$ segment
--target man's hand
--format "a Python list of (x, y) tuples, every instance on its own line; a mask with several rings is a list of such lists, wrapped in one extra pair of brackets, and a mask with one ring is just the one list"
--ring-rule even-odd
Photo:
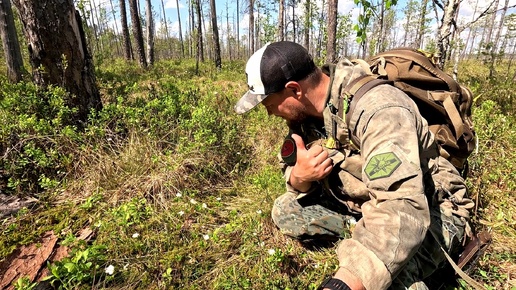
[(319, 145), (312, 146), (310, 149), (306, 149), (303, 139), (298, 134), (292, 134), (292, 138), (294, 139), (297, 149), (297, 156), (296, 163), (292, 170), (290, 177), (290, 183), (297, 191), (305, 192), (309, 190), (312, 182), (320, 180), (327, 176), (332, 171), (332, 160), (328, 157), (328, 153)]

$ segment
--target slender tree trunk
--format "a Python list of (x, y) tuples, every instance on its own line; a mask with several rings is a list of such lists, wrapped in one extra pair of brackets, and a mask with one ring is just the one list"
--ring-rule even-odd
[(304, 26), (304, 47), (308, 50), (310, 50), (310, 36), (311, 16), (311, 1), (309, 0), (305, 0), (305, 12), (304, 19), (305, 17)]
[[(495, 72), (495, 68), (497, 56), (499, 51), (498, 46), (501, 33), (502, 28), (503, 30), (505, 16), (507, 12), (508, 8), (509, 0), (505, 0), (504, 6), (502, 10), (502, 13), (500, 17), (500, 23), (494, 40), (492, 46), (490, 56), (491, 54), (490, 69), (489, 78), (493, 77)], [(497, 8), (497, 6), (494, 7)]]
[(97, 50), (100, 50), (101, 47), (98, 35), (100, 34), (97, 31), (98, 27), (98, 23), (96, 23), (95, 11), (91, 2), (91, 1), (88, 2), (91, 15), (90, 19), (91, 25), (92, 31), (93, 29), (93, 34), (95, 41), (95, 46)]
[(181, 21), (179, 9), (179, 0), (176, 0), (177, 11), (179, 27), (179, 38), (181, 50), (181, 58), (184, 58), (185, 53), (184, 44), (182, 33)]
[(285, 0), (279, 0), (279, 4), (278, 23), (278, 35), (279, 41), (284, 41), (285, 38), (284, 31), (285, 9)]
[(439, 57), (439, 61), (438, 66), (442, 68), (444, 67), (445, 63), (448, 58), (449, 50), (450, 39), (452, 32), (452, 23), (458, 10), (459, 0), (449, 0), (444, 8), (444, 10), (441, 25), (438, 30), (437, 45), (437, 52), (436, 52)]
[(194, 30), (195, 22), (194, 16), (195, 6), (195, 0), (189, 0), (189, 16), (190, 14), (189, 25), (190, 30), (189, 37), (189, 56), (193, 56), (194, 54), (194, 45), (197, 41), (195, 38), (195, 28)]
[[(460, 60), (463, 60), (466, 54), (469, 44), (470, 38), (472, 33), (473, 27), (471, 27), (468, 29), (468, 33), (465, 42), (465, 46), (460, 58)], [(478, 4), (479, 0), (478, 0), (475, 2), (474, 11), (472, 17), (472, 22), (474, 20), (477, 12)], [(474, 43), (472, 41), (471, 46), (472, 48)]]
[(132, 48), (130, 39), (128, 26), (127, 21), (127, 17), (125, 1), (127, 0), (121, 0), (119, 1), (120, 7), (121, 21), (122, 31), (124, 50), (124, 56), (126, 60), (131, 60), (133, 59)]
[(60, 1), (20, 0), (14, 0), (14, 4), (19, 12), (27, 41), (31, 66), (33, 70), (33, 81), (40, 86), (57, 85), (66, 89), (71, 95), (66, 101), (66, 105), (77, 110), (74, 115), (72, 120), (65, 120), (80, 127), (87, 121), (90, 110), (95, 109), (100, 110), (102, 106), (95, 78), (93, 61), (88, 51), (80, 15), (75, 9), (72, 0)]
[(226, 2), (226, 26), (227, 32), (226, 37), (227, 49), (228, 57), (230, 61), (232, 60), (231, 39), (231, 32), (230, 34), (231, 29), (229, 19), (229, 4), (230, 3)]
[(254, 0), (249, 0), (249, 42), (250, 40), (249, 47), (249, 54), (253, 54), (255, 50), (255, 36), (254, 38), (255, 33), (254, 29), (255, 25), (254, 12)]
[(197, 61), (204, 62), (204, 49), (202, 31), (201, 7), (200, 0), (195, 0), (195, 5), (197, 20), (197, 40), (196, 44), (197, 54)]
[(148, 62), (148, 65), (153, 65), (154, 63), (154, 36), (155, 32), (154, 25), (154, 21), (152, 13), (152, 7), (151, 0), (146, 0), (146, 27), (147, 25), (146, 34), (146, 58)]
[(421, 6), (420, 17), (418, 25), (418, 30), (416, 42), (416, 46), (419, 48), (422, 48), (423, 41), (423, 37), (425, 33), (426, 23), (426, 16), (427, 12), (428, 0), (423, 0), (421, 4)]
[(151, 0), (146, 0), (145, 2), (147, 5), (146, 17), (147, 19), (147, 37), (145, 38), (147, 41), (147, 60), (149, 65), (153, 65), (154, 63), (154, 17), (152, 17), (152, 7)]
[(292, 16), (293, 32), (293, 36), (292, 38), (295, 43), (296, 41), (296, 35), (297, 37), (296, 28), (296, 20), (295, 5), (295, 1), (292, 1)]
[(236, 51), (237, 58), (241, 57), (240, 56), (240, 43), (239, 28), (240, 16), (239, 18), (240, 13), (239, 8), (239, 0), (236, 0), (236, 9), (237, 7), (236, 14), (237, 14), (236, 21), (235, 21), (237, 26), (236, 31), (237, 38), (236, 41), (237, 44), (236, 47), (237, 50)]
[(113, 17), (113, 19), (115, 26), (115, 43), (117, 51), (117, 54), (119, 57), (120, 53), (120, 46), (118, 36), (119, 31), (116, 19), (115, 10), (112, 0), (110, 0), (111, 9)]
[(167, 54), (166, 53), (167, 57), (171, 55), (173, 51), (172, 43), (170, 37), (170, 35), (168, 29), (168, 21), (166, 15), (165, 9), (164, 2), (165, 1), (161, 0), (161, 6), (163, 15), (162, 24), (164, 26), (165, 32), (165, 41), (169, 46), (168, 45), (169, 50)]
[(24, 72), (23, 61), (20, 50), (20, 47), (16, 31), (14, 19), (10, 0), (0, 0), (0, 35), (2, 39), (4, 54), (6, 59), (7, 73), (8, 78), (11, 83), (16, 83), (22, 80)]
[(129, 0), (131, 18), (133, 34), (134, 39), (136, 44), (136, 49), (138, 57), (138, 61), (141, 67), (147, 67), (147, 62), (146, 62), (144, 46), (142, 28), (140, 19), (139, 12), (137, 5), (137, 0)]
[(337, 16), (338, 0), (328, 0), (328, 25), (327, 32), (328, 38), (326, 50), (327, 51), (326, 62), (333, 62), (336, 58), (335, 52), (336, 46), (336, 36), (337, 20)]
[(215, 64), (216, 68), (221, 69), (222, 65), (221, 58), (221, 53), (219, 37), (217, 20), (216, 11), (216, 7), (215, 0), (210, 0), (211, 12), (211, 18), (213, 34), (214, 50), (214, 54)]

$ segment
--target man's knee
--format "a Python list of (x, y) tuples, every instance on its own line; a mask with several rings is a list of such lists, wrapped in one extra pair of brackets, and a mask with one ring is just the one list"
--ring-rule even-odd
[(297, 201), (295, 194), (287, 192), (276, 199), (273, 206), (271, 214), (273, 221), (278, 228), (285, 234), (295, 238), (298, 238), (307, 233), (304, 226), (305, 222), (301, 212), (302, 208)]

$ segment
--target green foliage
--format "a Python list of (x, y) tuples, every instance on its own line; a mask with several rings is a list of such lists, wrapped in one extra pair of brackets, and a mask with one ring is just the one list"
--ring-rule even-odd
[[(378, 6), (371, 1), (367, 0), (354, 0), (355, 5), (361, 5), (363, 9), (359, 15), (358, 22), (353, 28), (356, 32), (356, 39), (357, 43), (365, 43), (367, 39), (367, 29), (369, 25), (371, 18), (375, 15), (377, 15)], [(397, 5), (397, 0), (387, 0), (384, 2), (385, 10), (389, 10), (393, 6)]]
[(0, 153), (3, 157), (0, 161), (0, 166), (3, 170), (3, 183), (1, 187), (7, 187), (11, 192), (20, 193), (24, 192), (37, 193), (43, 190), (56, 187), (71, 165), (70, 153), (73, 149), (68, 146), (71, 139), (78, 138), (75, 128), (65, 123), (70, 119), (74, 111), (66, 106), (64, 100), (67, 94), (64, 90), (58, 87), (51, 87), (45, 90), (39, 89), (29, 83), (10, 84), (3, 81), (0, 85), (0, 143)]
[[(35, 188), (48, 195), (38, 204), (37, 211), (26, 209), (1, 222), (0, 259), (4, 258), (18, 246), (35, 242), (42, 233), (52, 230), (72, 249), (68, 258), (48, 265), (54, 286), (66, 289), (94, 288), (167, 289), (313, 289), (339, 267), (334, 248), (308, 249), (281, 234), (270, 219), (273, 200), (284, 191), (284, 179), (276, 164), (278, 151), (287, 129), (280, 120), (271, 117), (260, 107), (244, 115), (235, 115), (233, 105), (246, 89), (242, 62), (225, 62), (221, 72), (206, 66), (200, 66), (201, 76), (195, 76), (193, 61), (162, 61), (146, 72), (133, 64), (115, 61), (98, 67), (97, 77), (103, 96), (104, 110), (92, 114), (83, 131), (62, 124), (59, 117), (69, 113), (59, 100), (65, 94), (55, 87), (43, 92), (29, 84), (10, 85), (2, 82), (1, 119), (2, 151), (12, 166), (2, 168), (20, 188)], [(486, 80), (488, 69), (477, 63), (466, 63), (461, 69), (461, 82), (471, 88), (476, 96), (473, 114), (479, 140), (479, 151), (472, 155), (470, 177), (466, 180), (479, 207), (474, 219), (476, 225), (489, 227), (499, 242), (481, 259), (479, 269), (473, 273), (474, 278), (498, 289), (509, 289), (507, 282), (514, 259), (516, 207), (513, 196), (516, 189), (514, 170), (515, 157), (514, 104), (509, 100), (514, 86), (504, 78)], [(94, 231), (94, 241), (86, 243), (75, 240), (75, 233), (88, 226)], [(30, 182), (11, 172), (22, 167), (37, 175)], [(9, 137), (14, 131), (23, 144), (17, 152), (6, 150), (12, 148)], [(20, 289), (30, 289), (36, 286), (26, 278), (14, 283)], [(62, 174), (51, 171), (50, 167), (61, 170)]]
[(69, 257), (66, 257), (60, 261), (56, 261), (48, 266), (50, 272), (49, 276), (44, 278), (45, 281), (49, 281), (56, 289), (76, 289), (81, 285), (87, 285), (95, 281), (99, 282), (100, 278), (105, 281), (110, 279), (110, 273), (106, 277), (100, 266), (105, 263), (106, 258), (105, 254), (106, 248), (104, 245), (88, 245), (83, 241), (75, 241), (76, 244), (71, 252)]

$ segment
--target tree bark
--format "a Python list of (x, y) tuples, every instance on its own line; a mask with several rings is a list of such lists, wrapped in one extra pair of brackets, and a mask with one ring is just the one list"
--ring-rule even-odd
[(278, 35), (279, 41), (284, 41), (285, 38), (284, 31), (285, 10), (285, 0), (279, 0), (279, 4), (278, 23)]
[(249, 42), (250, 40), (249, 47), (249, 51), (250, 55), (254, 53), (255, 51), (255, 33), (254, 28), (255, 24), (254, 13), (254, 0), (249, 0)]
[(179, 0), (176, 0), (177, 11), (179, 27), (179, 38), (181, 49), (181, 57), (184, 58), (185, 52), (183, 38), (182, 34), (181, 21), (179, 9)]
[(136, 45), (136, 49), (138, 57), (138, 61), (141, 67), (145, 68), (147, 65), (145, 54), (142, 28), (138, 9), (136, 0), (129, 0), (130, 12), (132, 25), (133, 35)]
[(22, 80), (24, 72), (23, 61), (20, 50), (20, 47), (16, 31), (12, 9), (10, 0), (0, 0), (0, 37), (1, 35), (6, 61), (8, 79), (12, 83), (16, 83)]
[(90, 110), (95, 109), (100, 110), (102, 106), (99, 91), (96, 84), (92, 58), (88, 52), (80, 15), (75, 9), (72, 0), (52, 0), (43, 1), (37, 0), (15, 0), (14, 4), (19, 11), (28, 45), (30, 61), (33, 72), (33, 79), (36, 84), (43, 87), (50, 85), (57, 85), (66, 89), (72, 95), (66, 100), (67, 106), (78, 109), (72, 120), (67, 120), (72, 124), (80, 126), (87, 121)]
[(146, 58), (148, 62), (148, 65), (153, 65), (154, 63), (154, 36), (155, 32), (154, 25), (154, 21), (152, 13), (152, 7), (151, 0), (146, 0), (146, 18), (147, 22), (146, 24), (147, 28), (146, 35), (146, 40), (147, 44), (146, 51)]
[(335, 52), (336, 44), (336, 36), (337, 18), (337, 14), (338, 0), (328, 0), (328, 21), (327, 32), (328, 38), (326, 50), (327, 50), (326, 61), (329, 62), (333, 62), (336, 58)]
[(438, 64), (439, 68), (444, 68), (445, 63), (448, 58), (450, 39), (452, 32), (452, 23), (458, 11), (459, 0), (448, 0), (444, 8), (441, 24), (438, 30), (437, 43), (437, 49), (436, 53), (439, 59)]
[(203, 39), (202, 20), (201, 5), (200, 0), (195, 0), (195, 5), (197, 17), (197, 53), (198, 59), (202, 62), (204, 62), (204, 48)]
[[(509, 0), (505, 0), (503, 10), (502, 8), (502, 13), (500, 17), (500, 21), (498, 29), (492, 45), (490, 55), (491, 55), (490, 68), (489, 78), (493, 78), (495, 71), (495, 67), (497, 56), (499, 52), (498, 46), (502, 28), (503, 30), (505, 16), (507, 12), (508, 8)], [(497, 8), (497, 6), (494, 7)]]
[(124, 56), (126, 60), (131, 60), (133, 59), (132, 48), (130, 39), (128, 26), (127, 21), (127, 17), (125, 1), (127, 0), (120, 0), (119, 2), (120, 6), (121, 22), (122, 30), (123, 44), (124, 52)]
[(305, 0), (305, 13), (304, 18), (305, 16), (304, 27), (304, 47), (308, 50), (310, 50), (310, 30), (312, 14), (311, 11), (312, 11), (311, 6), (312, 5), (310, 0)]
[(423, 0), (421, 4), (421, 8), (417, 34), (416, 45), (418, 48), (422, 48), (423, 41), (423, 37), (425, 33), (426, 27), (426, 16), (427, 12), (428, 0)]
[(214, 48), (214, 54), (215, 64), (216, 68), (221, 69), (222, 65), (221, 58), (221, 53), (219, 36), (216, 12), (216, 7), (215, 0), (210, 0), (211, 18), (213, 34)]
[[(115, 35), (118, 35), (119, 31), (116, 19), (115, 10), (112, 0), (110, 0), (111, 10), (113, 17), (115, 28)], [(119, 40), (117, 36), (115, 36), (115, 43), (117, 51), (117, 54), (119, 57), (120, 53), (120, 49)]]

